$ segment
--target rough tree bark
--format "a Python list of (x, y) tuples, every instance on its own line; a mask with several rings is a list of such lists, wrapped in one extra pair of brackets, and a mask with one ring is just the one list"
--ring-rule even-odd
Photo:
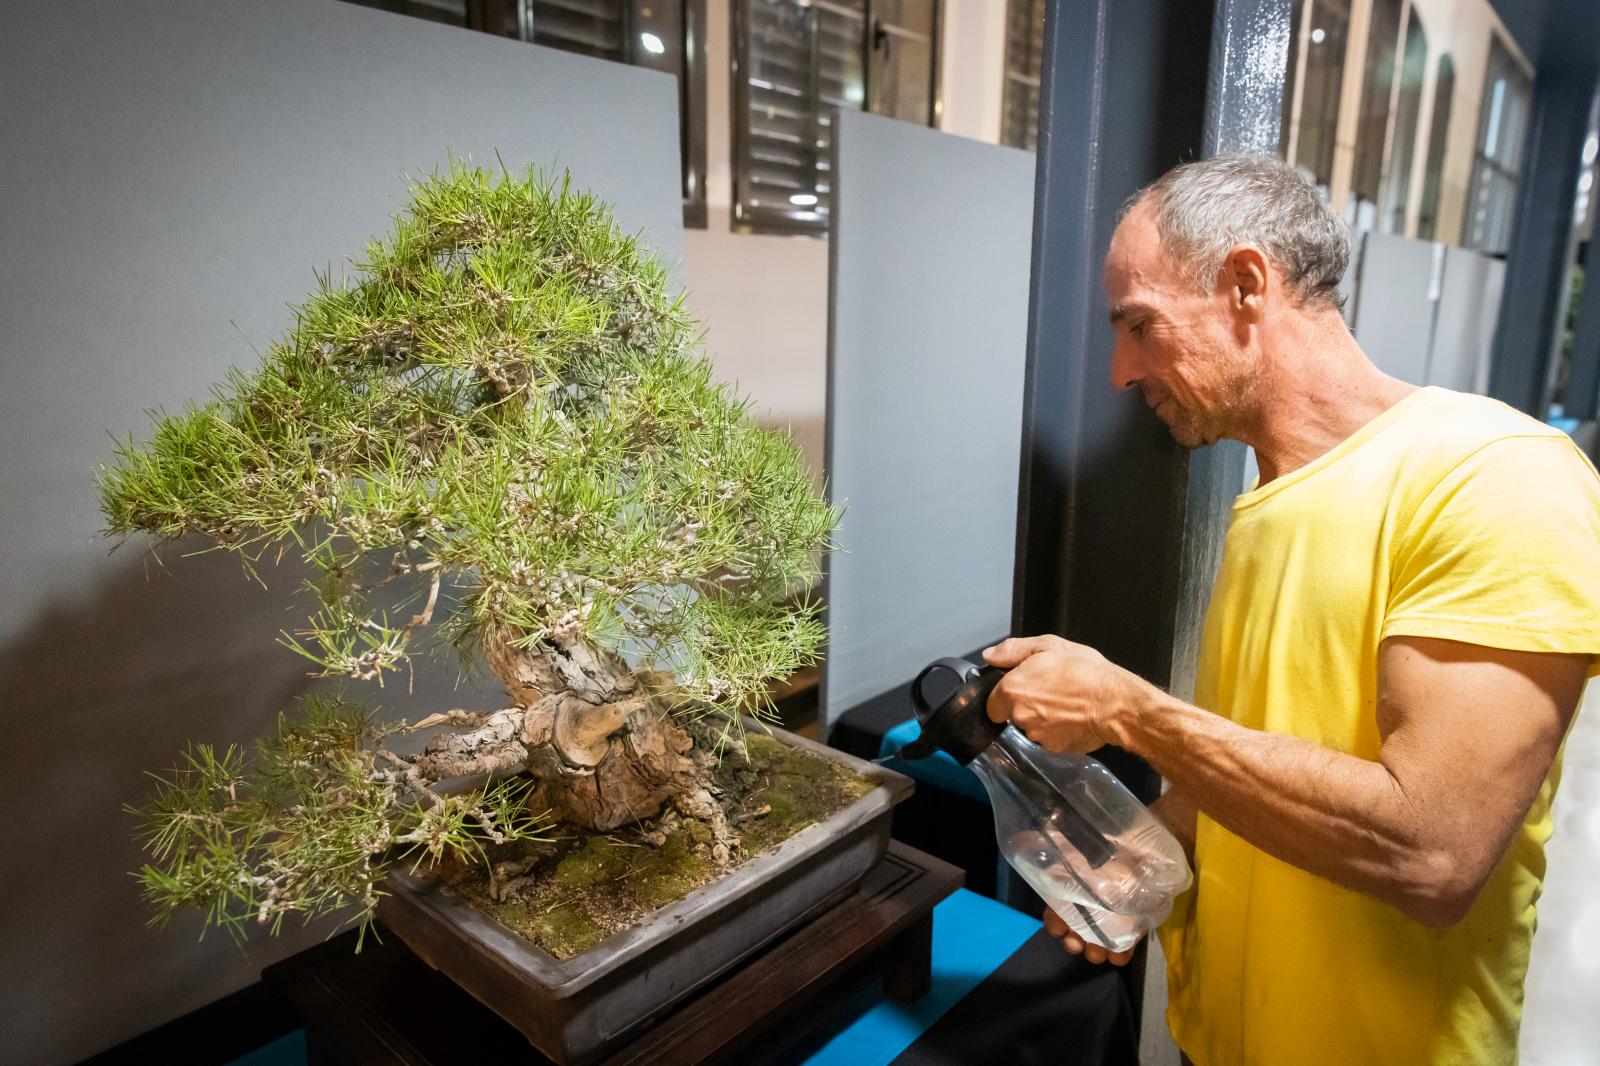
[(708, 822), (713, 831), (713, 859), (726, 864), (734, 837), (707, 784), (715, 761), (694, 749), (694, 742), (634, 672), (618, 657), (579, 641), (546, 640), (532, 650), (519, 647), (501, 634), (490, 633), (483, 642), (488, 663), (509, 694), (511, 706), (481, 717), (470, 730), (442, 732), (431, 739), (415, 765), (426, 776), (438, 780), (502, 771), (527, 770), (538, 782), (528, 804), (535, 810), (549, 809), (559, 821), (604, 832), (655, 817), (670, 802), (681, 814)]

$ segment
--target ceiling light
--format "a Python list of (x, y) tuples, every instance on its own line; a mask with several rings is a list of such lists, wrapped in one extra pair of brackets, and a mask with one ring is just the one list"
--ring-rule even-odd
[(641, 43), (647, 52), (656, 55), (661, 55), (665, 53), (665, 46), (661, 38), (652, 32), (642, 32), (640, 36)]
[(789, 197), (790, 203), (796, 206), (806, 207), (815, 206), (818, 202), (818, 198), (815, 194), (807, 193), (796, 193)]

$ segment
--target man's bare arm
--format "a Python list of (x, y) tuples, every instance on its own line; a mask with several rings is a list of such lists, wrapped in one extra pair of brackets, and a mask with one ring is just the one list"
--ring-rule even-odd
[(1464, 916), (1495, 866), (1546, 776), (1582, 693), (1587, 656), (1513, 652), (1442, 640), (1395, 637), (1380, 650), (1377, 716), (1383, 743), (1378, 762), (1369, 761), (1298, 738), (1246, 729), (1145, 686), (1144, 696), (1105, 720), (1113, 740), (1147, 759), (1186, 797), (1221, 825), (1277, 858), (1392, 904), (1419, 922), (1435, 926), (1452, 925)]

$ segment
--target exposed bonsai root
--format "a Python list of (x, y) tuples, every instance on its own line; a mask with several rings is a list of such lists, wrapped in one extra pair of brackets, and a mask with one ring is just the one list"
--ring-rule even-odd
[(536, 878), (525, 876), (537, 863), (537, 857), (529, 857), (521, 860), (496, 863), (491, 869), (488, 886), (488, 892), (491, 898), (499, 903), (516, 897), (524, 887), (535, 882)]
[(413, 761), (419, 772), (436, 781), (520, 769), (527, 763), (528, 753), (521, 740), (525, 710), (519, 706), (491, 713), (481, 727), (465, 732), (442, 732), (430, 738), (424, 753)]
[(698, 787), (675, 796), (674, 805), (685, 816), (697, 819), (708, 825), (711, 830), (710, 857), (718, 870), (728, 867), (739, 841), (738, 835), (732, 830), (726, 813), (707, 787)]
[(695, 785), (699, 770), (688, 756), (693, 741), (648, 699), (634, 699), (593, 708), (569, 696), (545, 701), (530, 714), (538, 729), (524, 731), (529, 741), (544, 736), (546, 741), (528, 748), (526, 765), (539, 782), (529, 803), (550, 810), (562, 821), (604, 831), (653, 818), (670, 799)]

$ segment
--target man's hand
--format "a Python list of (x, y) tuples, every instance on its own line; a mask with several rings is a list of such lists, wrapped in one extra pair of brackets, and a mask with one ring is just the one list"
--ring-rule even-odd
[(1008, 639), (982, 653), (989, 664), (1010, 669), (988, 698), (987, 713), (996, 722), (1009, 720), (1035, 742), (1049, 750), (1087, 752), (1118, 741), (1120, 720), (1133, 713), (1151, 686), (1133, 674), (1111, 663), (1093, 649), (1052, 635)]
[(1043, 915), (1043, 921), (1046, 931), (1052, 936), (1060, 939), (1064, 948), (1070, 953), (1083, 955), (1089, 962), (1098, 964), (1108, 961), (1117, 966), (1125, 965), (1132, 958), (1135, 948), (1130, 948), (1121, 952), (1110, 952), (1096, 944), (1086, 944), (1053, 909), (1047, 906)]

